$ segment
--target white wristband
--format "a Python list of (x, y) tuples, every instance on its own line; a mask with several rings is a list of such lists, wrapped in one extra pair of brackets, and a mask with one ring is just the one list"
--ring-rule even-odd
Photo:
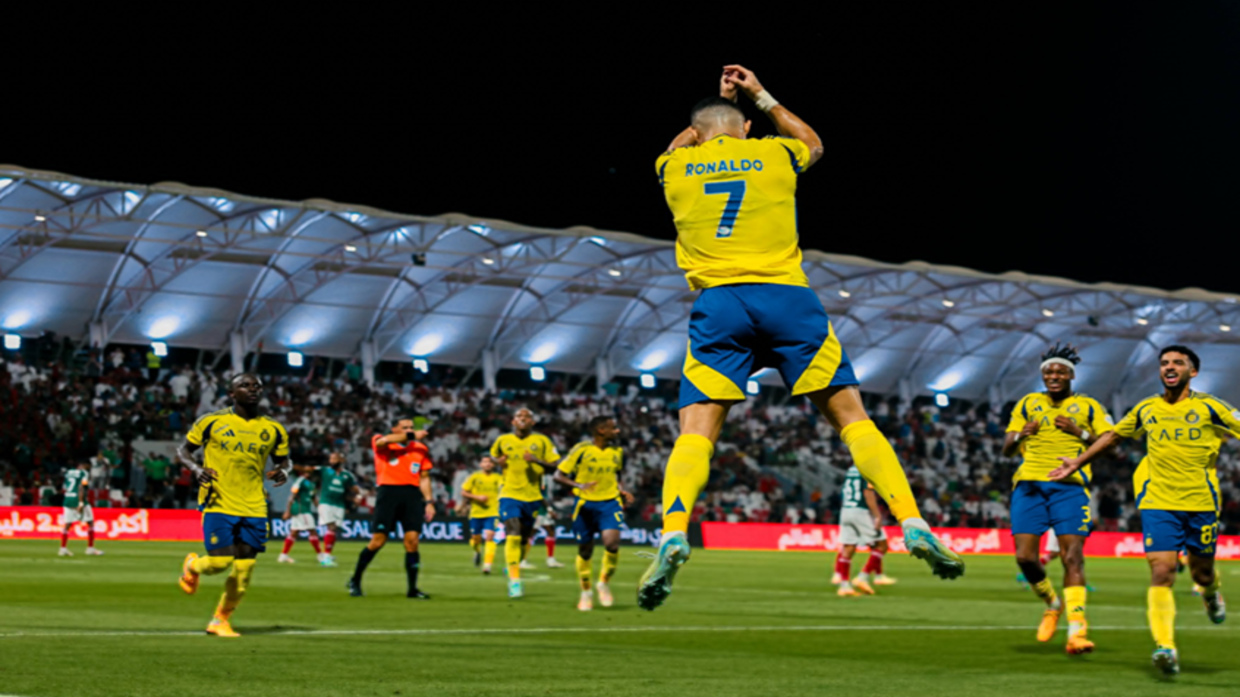
[(754, 99), (756, 105), (762, 112), (768, 112), (775, 107), (779, 105), (779, 103), (769, 92), (764, 89)]
[(1087, 430), (1082, 430), (1081, 436), (1081, 439), (1087, 442), (1089, 441), (1091, 436), (1090, 432), (1086, 431)]

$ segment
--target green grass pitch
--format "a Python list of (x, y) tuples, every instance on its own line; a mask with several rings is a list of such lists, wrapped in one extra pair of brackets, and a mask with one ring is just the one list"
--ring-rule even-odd
[[(933, 579), (919, 562), (897, 554), (888, 558), (888, 571), (901, 581), (872, 598), (839, 599), (828, 584), (833, 554), (696, 551), (666, 606), (651, 614), (634, 607), (634, 586), (645, 564), (629, 547), (622, 551), (615, 608), (579, 613), (573, 569), (527, 571), (526, 599), (507, 600), (503, 575), (483, 577), (474, 568), (465, 545), (425, 545), (422, 585), (434, 598), (426, 602), (405, 600), (401, 547), (392, 544), (379, 555), (366, 577), (367, 598), (350, 599), (343, 588), (360, 545), (339, 545), (340, 569), (318, 568), (305, 542), (293, 551), (303, 563), (279, 566), (272, 552), (261, 557), (250, 592), (233, 619), (243, 638), (225, 641), (202, 633), (221, 590), (222, 577), (204, 578), (198, 596), (185, 597), (175, 584), (182, 556), (197, 545), (167, 543), (110, 543), (103, 557), (56, 558), (56, 542), (4, 541), (0, 543), (0, 695), (42, 696), (251, 695), (468, 695), (472, 696), (577, 695), (952, 695), (1193, 695), (1240, 695), (1240, 634), (1235, 625), (1211, 626), (1184, 578), (1177, 587), (1178, 637), (1183, 673), (1172, 681), (1161, 680), (1149, 663), (1152, 645), (1145, 621), (1146, 566), (1141, 560), (1090, 560), (1090, 615), (1097, 652), (1080, 658), (1063, 655), (1063, 633), (1047, 645), (1033, 639), (1041, 605), (1014, 582), (1015, 564), (1005, 557), (971, 557), (966, 578), (948, 583)], [(1240, 565), (1224, 563), (1225, 588), (1240, 587)], [(572, 547), (561, 546), (560, 558), (571, 563)]]

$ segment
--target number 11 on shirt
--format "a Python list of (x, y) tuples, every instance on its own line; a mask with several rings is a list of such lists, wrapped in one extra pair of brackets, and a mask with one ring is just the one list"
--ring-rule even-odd
[(728, 196), (715, 238), (729, 238), (732, 234), (735, 223), (741, 209), (746, 190), (746, 180), (733, 180), (731, 181), (708, 182), (704, 186), (704, 194), (709, 195), (727, 194)]

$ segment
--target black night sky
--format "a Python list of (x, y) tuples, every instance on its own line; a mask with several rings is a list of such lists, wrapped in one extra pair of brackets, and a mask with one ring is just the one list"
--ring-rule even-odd
[[(771, 94), (817, 129), (829, 148), (826, 159), (800, 181), (799, 218), (804, 247), (898, 262), (922, 260), (997, 272), (1017, 270), (1086, 280), (1240, 292), (1234, 266), (1240, 142), (1240, 10), (1221, 1), (1146, 5), (1135, 3), (1057, 5), (1000, 3), (831, 3), (812, 11), (710, 11), (674, 16), (664, 10), (578, 5), (570, 12), (532, 11), (497, 17), (479, 5), (452, 19), (408, 10), (392, 15), (298, 14), (154, 17), (141, 24), (106, 15), (54, 32), (21, 32), (10, 40), (2, 163), (128, 183), (175, 181), (279, 199), (323, 198), (416, 214), (459, 212), (552, 228), (582, 225), (667, 238), (675, 235), (652, 169), (655, 157), (685, 124), (692, 103), (715, 92), (721, 65), (737, 61), (756, 71)], [(772, 132), (755, 109), (755, 134)]]

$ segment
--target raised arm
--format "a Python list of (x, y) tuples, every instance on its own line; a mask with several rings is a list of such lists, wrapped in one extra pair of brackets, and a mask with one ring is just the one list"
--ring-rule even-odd
[(822, 141), (813, 129), (785, 107), (779, 104), (763, 87), (753, 72), (739, 65), (733, 64), (724, 67), (723, 83), (734, 85), (754, 102), (758, 108), (766, 113), (781, 135), (799, 140), (809, 148), (810, 156), (803, 169), (807, 169), (821, 159), (825, 151)]
[(1091, 462), (1099, 455), (1120, 441), (1121, 437), (1114, 431), (1108, 431), (1097, 438), (1089, 448), (1075, 458), (1060, 458), (1064, 464), (1049, 473), (1048, 478), (1052, 481), (1061, 481), (1069, 477), (1083, 467)]

